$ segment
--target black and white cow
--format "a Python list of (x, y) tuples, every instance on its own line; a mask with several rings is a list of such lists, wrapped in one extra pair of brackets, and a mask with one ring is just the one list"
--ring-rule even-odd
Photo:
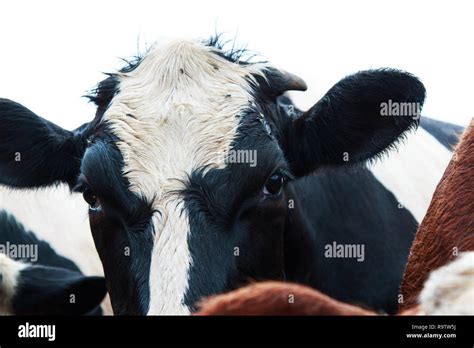
[[(423, 104), (426, 92), (420, 81), (410, 74), (390, 69), (363, 71), (343, 79), (306, 113), (289, 105), (284, 93), (289, 90), (305, 90), (304, 81), (264, 63), (245, 63), (222, 51), (214, 39), (209, 43), (178, 41), (152, 49), (144, 57), (101, 82), (92, 98), (97, 106), (96, 116), (91, 122), (69, 132), (36, 115), (20, 104), (4, 99), (0, 101), (0, 183), (17, 188), (38, 188), (61, 182), (82, 193), (89, 206), (89, 217), (93, 238), (102, 262), (114, 312), (118, 314), (186, 314), (195, 310), (197, 302), (203, 297), (235, 288), (253, 279), (285, 279), (308, 284), (340, 300), (359, 303), (390, 312), (396, 311), (398, 288), (418, 219), (406, 209), (400, 208), (400, 199), (382, 185), (384, 171), (369, 170), (357, 165), (381, 156), (419, 123), (417, 117), (381, 117), (381, 103), (389, 101)], [(332, 243), (365, 245), (365, 260), (325, 258), (325, 246)], [(253, 163), (236, 163), (230, 159), (237, 152), (258, 155)]]
[[(0, 245), (3, 249), (0, 253), (0, 315), (10, 314), (19, 315), (50, 315), (81, 314), (100, 315), (102, 312), (100, 304), (106, 294), (105, 278), (84, 276), (75, 263), (55, 252), (47, 242), (38, 239), (32, 232), (26, 230), (15, 218), (4, 211), (0, 211)], [(30, 255), (23, 254), (28, 250), (33, 250)]]

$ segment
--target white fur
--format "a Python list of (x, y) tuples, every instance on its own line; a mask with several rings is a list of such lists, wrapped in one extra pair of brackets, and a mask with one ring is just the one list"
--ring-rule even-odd
[[(27, 190), (17, 190), (0, 186), (0, 209), (5, 210), (12, 215), (28, 230), (32, 231), (38, 238), (48, 242), (57, 253), (72, 260), (85, 275), (94, 275), (103, 276), (103, 268), (93, 241), (88, 218), (88, 207), (79, 193), (71, 194), (66, 184), (55, 187)], [(113, 314), (109, 299), (107, 296), (102, 305), (105, 314)]]
[(11, 214), (28, 230), (32, 231), (38, 238), (47, 241), (57, 253), (69, 258), (76, 263), (83, 273), (87, 275), (103, 275), (102, 266), (93, 242), (88, 219), (88, 207), (80, 194), (71, 194), (66, 184), (61, 186), (29, 190), (17, 190), (0, 186), (0, 208)]
[(421, 310), (423, 314), (432, 315), (474, 315), (474, 252), (466, 252), (459, 255), (457, 259), (431, 273), (420, 295), (420, 300)]
[(203, 166), (210, 168), (221, 168), (225, 166), (222, 154), (228, 151), (235, 136), (241, 112), (252, 103), (251, 88), (247, 80), (251, 73), (261, 74), (262, 65), (242, 66), (228, 61), (211, 52), (211, 48), (195, 42), (180, 40), (155, 48), (149, 52), (138, 67), (132, 72), (120, 74), (120, 93), (115, 96), (103, 118), (119, 138), (118, 146), (124, 158), (124, 172), (131, 185), (131, 190), (149, 200), (160, 213), (153, 217), (155, 237), (150, 270), (150, 301), (149, 314), (185, 314), (190, 312), (183, 302), (188, 285), (189, 269), (192, 261), (187, 242), (189, 223), (185, 212), (181, 213), (183, 201), (173, 192), (183, 188), (182, 183), (192, 171)]
[(0, 254), (0, 315), (11, 315), (11, 300), (15, 293), (18, 281), (18, 277), (21, 270), (27, 267), (27, 264), (26, 264), (9, 259), (8, 257), (1, 253)]
[(426, 131), (420, 127), (416, 132), (411, 132), (403, 143), (399, 145), (397, 150), (389, 153), (388, 157), (376, 162), (371, 168), (372, 173), (384, 186), (394, 194), (399, 203), (410, 211), (419, 224), (421, 222), (426, 213), (433, 194), (453, 154), (448, 150), (431, 135)]

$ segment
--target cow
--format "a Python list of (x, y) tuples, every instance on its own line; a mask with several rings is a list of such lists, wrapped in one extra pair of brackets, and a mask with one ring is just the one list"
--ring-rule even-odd
[[(474, 190), (472, 186), (472, 180), (474, 176), (474, 121), (472, 121), (462, 138), (435, 192), (427, 214), (420, 225), (413, 243), (401, 288), (399, 315), (427, 314), (432, 315), (460, 314), (469, 315), (474, 314), (474, 231), (473, 227), (474, 201)], [(373, 310), (338, 301), (318, 291), (299, 284), (276, 282), (259, 282), (225, 294), (209, 298), (201, 303), (199, 315), (377, 315)]]
[(102, 315), (100, 304), (106, 294), (106, 287), (104, 278), (95, 276), (84, 276), (75, 263), (61, 255), (57, 254), (49, 244), (37, 238), (34, 233), (28, 231), (12, 216), (4, 211), (0, 211), (0, 278), (0, 315)]
[[(396, 312), (398, 288), (418, 221), (381, 183), (363, 164), (381, 157), (419, 124), (419, 114), (400, 117), (381, 116), (381, 104), (388, 102), (422, 105), (425, 97), (424, 85), (411, 74), (392, 69), (362, 71), (342, 79), (317, 103), (305, 113), (288, 103), (287, 90), (306, 90), (304, 81), (267, 63), (242, 61), (234, 52), (225, 52), (215, 38), (205, 42), (180, 40), (156, 47), (100, 83), (91, 98), (98, 108), (94, 119), (72, 131), (68, 131), (38, 116), (22, 105), (7, 99), (0, 100), (0, 183), (15, 188), (41, 188), (60, 183), (82, 194), (89, 207), (89, 218), (93, 239), (103, 266), (114, 314), (186, 314), (195, 311), (200, 298), (236, 288), (252, 279), (282, 279), (305, 283), (341, 300), (360, 303), (389, 312)], [(364, 262), (324, 258), (324, 248), (332, 242), (363, 245), (367, 251)], [(371, 291), (366, 284), (376, 284)]]
[[(417, 303), (424, 284), (427, 280), (430, 272), (456, 258), (461, 252), (474, 251), (474, 188), (472, 184), (474, 179), (474, 121), (472, 121), (463, 135), (457, 147), (442, 179), (438, 185), (426, 216), (417, 232), (416, 238), (411, 248), (408, 262), (401, 287), (401, 293), (403, 301), (400, 301), (400, 309), (404, 310), (413, 306)], [(440, 305), (437, 297), (443, 296), (443, 291), (424, 291), (420, 298), (426, 302), (431, 301), (433, 309)], [(474, 253), (471, 253), (471, 258), (466, 260), (466, 264), (471, 266), (470, 270), (465, 272), (466, 280), (471, 286), (471, 297), (474, 296)], [(471, 308), (467, 308), (467, 302), (460, 300), (455, 307), (464, 307), (474, 315), (474, 300), (471, 304)], [(445, 272), (441, 274), (438, 280), (449, 279)], [(449, 307), (443, 311), (449, 312)], [(433, 280), (427, 284), (431, 286)], [(443, 312), (441, 308), (436, 311)]]

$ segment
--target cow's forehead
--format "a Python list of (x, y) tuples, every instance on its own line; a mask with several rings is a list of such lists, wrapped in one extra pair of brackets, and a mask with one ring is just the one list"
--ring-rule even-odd
[(223, 167), (224, 152), (228, 151), (236, 135), (240, 115), (253, 104), (252, 86), (256, 86), (254, 76), (263, 74), (264, 64), (237, 64), (216, 53), (214, 48), (198, 42), (181, 40), (153, 48), (132, 71), (118, 74), (118, 90), (103, 118), (119, 141), (117, 145), (124, 159), (124, 172), (130, 184), (130, 189), (148, 198), (158, 200), (169, 192), (176, 190), (180, 180), (195, 169), (205, 166), (209, 168)]
[(185, 294), (188, 289), (189, 268), (193, 261), (188, 245), (189, 225), (188, 212), (184, 210), (184, 199), (175, 193), (184, 189), (190, 175), (196, 170), (225, 167), (225, 153), (230, 150), (233, 142), (236, 138), (241, 116), (254, 104), (255, 75), (263, 76), (264, 64), (238, 64), (217, 53), (214, 48), (201, 43), (188, 41), (175, 41), (166, 45), (152, 49), (132, 71), (117, 73), (117, 91), (103, 117), (103, 121), (118, 140), (116, 144), (123, 158), (123, 174), (129, 182), (129, 189), (151, 203), (154, 213), (152, 219), (154, 242), (151, 255), (149, 280), (150, 290), (149, 314), (174, 314), (190, 312), (184, 303)]

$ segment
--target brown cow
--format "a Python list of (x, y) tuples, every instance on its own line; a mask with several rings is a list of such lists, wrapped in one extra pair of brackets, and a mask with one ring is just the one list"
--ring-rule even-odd
[(204, 302), (201, 309), (197, 314), (200, 315), (371, 315), (376, 314), (368, 310), (337, 301), (322, 293), (304, 285), (280, 282), (276, 281), (269, 281), (267, 282), (259, 282), (222, 295), (215, 296), (208, 299)]
[[(401, 315), (426, 314), (474, 314), (474, 199), (474, 120), (465, 132), (435, 192), (427, 213), (418, 230), (411, 252), (401, 290), (402, 296)], [(352, 305), (340, 302), (306, 286), (280, 282), (260, 282), (225, 294), (212, 297), (202, 302), (198, 315), (375, 315), (375, 312)]]
[[(338, 301), (327, 296), (318, 291), (303, 285), (272, 281), (256, 283), (228, 293), (212, 297), (204, 301), (200, 310), (196, 315), (354, 315), (363, 316), (381, 314), (356, 306)], [(474, 252), (463, 253), (455, 261), (431, 273), (430, 277), (426, 283), (421, 295), (421, 303), (401, 312), (400, 315), (432, 314), (474, 314)]]
[(436, 269), (453, 259), (461, 252), (474, 250), (474, 120), (464, 133), (442, 178), (436, 189), (427, 213), (418, 230), (411, 251), (401, 288), (403, 299), (399, 309), (407, 309), (416, 303), (421, 290), (431, 271)]

